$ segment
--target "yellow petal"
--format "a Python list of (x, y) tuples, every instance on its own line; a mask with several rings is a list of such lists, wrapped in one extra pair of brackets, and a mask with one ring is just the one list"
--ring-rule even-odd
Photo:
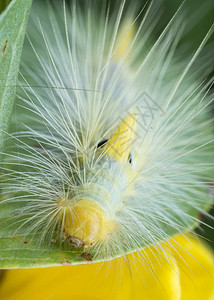
[(175, 249), (173, 253), (176, 259), (180, 272), (180, 279), (181, 283), (182, 295), (181, 300), (188, 300), (192, 299), (197, 300), (209, 300), (214, 299), (214, 258), (213, 251), (199, 239), (194, 238), (190, 236), (186, 237), (182, 236), (177, 236), (174, 240), (171, 241)]
[[(130, 264), (132, 268), (134, 285), (135, 290), (133, 291), (132, 298), (128, 299), (141, 300), (180, 300), (181, 292), (180, 287), (180, 283), (179, 270), (177, 266), (176, 262), (171, 254), (167, 257), (167, 260), (162, 251), (148, 248), (144, 251), (141, 251), (141, 258), (140, 255), (137, 259), (137, 254), (130, 260)], [(125, 273), (123, 277), (127, 276)]]
[(188, 300), (212, 300), (214, 288), (213, 281), (214, 272), (213, 261), (213, 256), (210, 250), (203, 244), (195, 239), (190, 237), (188, 240), (181, 235), (169, 241), (174, 248), (168, 246), (168, 242), (163, 243), (162, 246), (168, 254), (166, 259), (165, 252), (152, 248), (148, 248), (138, 254), (129, 254), (124, 258), (120, 258), (107, 262), (73, 266), (68, 266), (40, 269), (18, 270), (10, 270), (5, 272), (0, 289), (0, 299), (9, 300), (22, 300), (27, 299), (34, 300), (43, 300), (47, 299), (56, 300), (103, 300), (107, 299), (118, 300)]
[[(124, 258), (119, 258), (112, 261), (101, 263), (72, 266), (68, 266), (40, 269), (18, 270), (10, 270), (5, 272), (5, 276), (0, 287), (0, 299), (9, 300), (23, 300), (27, 299), (34, 300), (43, 300), (47, 299), (56, 300), (81, 300), (103, 300), (107, 299), (118, 300), (143, 300), (180, 300), (180, 285), (178, 269), (175, 262), (170, 259), (170, 264), (155, 250), (151, 251), (148, 249), (140, 254), (142, 255), (131, 254)], [(145, 258), (144, 262), (141, 256)]]

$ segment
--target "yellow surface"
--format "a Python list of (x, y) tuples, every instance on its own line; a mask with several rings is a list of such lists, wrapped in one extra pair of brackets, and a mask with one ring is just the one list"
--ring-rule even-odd
[(90, 264), (75, 266), (66, 266), (40, 269), (14, 270), (5, 271), (0, 287), (0, 299), (3, 300), (89, 300), (103, 300), (107, 299), (122, 300), (187, 300), (211, 300), (214, 296), (214, 272), (213, 255), (209, 249), (203, 244), (192, 238), (187, 239), (181, 236), (179, 236), (172, 241), (175, 251), (165, 243), (162, 244), (162, 250), (156, 250), (153, 248), (148, 248), (138, 254), (131, 254), (124, 258), (120, 258), (107, 262)]
[(190, 237), (186, 238), (182, 236), (176, 238), (175, 242), (172, 243), (177, 252), (174, 249), (173, 253), (180, 271), (180, 282), (182, 293), (181, 300), (188, 300), (192, 299), (197, 300), (204, 300), (208, 299), (210, 300), (214, 300), (214, 255), (212, 250), (208, 249), (206, 245), (202, 241), (198, 241)]

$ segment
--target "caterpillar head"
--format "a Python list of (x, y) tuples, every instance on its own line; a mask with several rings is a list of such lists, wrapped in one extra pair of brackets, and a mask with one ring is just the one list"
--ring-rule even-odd
[[(100, 160), (96, 170), (97, 174), (96, 180), (93, 180), (94, 174), (89, 170), (85, 171), (85, 181), (77, 187), (75, 193), (69, 193), (66, 199), (60, 199), (57, 204), (61, 210), (64, 236), (72, 244), (79, 247), (89, 248), (99, 241), (108, 241), (113, 233), (118, 229), (117, 218), (117, 212), (121, 210), (126, 197), (134, 190), (131, 183), (134, 173), (130, 165), (129, 157), (134, 140), (136, 127), (136, 118), (133, 113), (123, 120), (107, 142), (103, 146), (101, 150), (103, 156)], [(127, 189), (129, 185), (129, 191), (125, 197), (123, 191)]]

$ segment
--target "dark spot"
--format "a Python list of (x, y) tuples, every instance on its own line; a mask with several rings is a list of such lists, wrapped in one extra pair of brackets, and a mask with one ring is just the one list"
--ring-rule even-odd
[(73, 236), (68, 235), (67, 238), (68, 242), (73, 246), (76, 248), (79, 248), (84, 246), (85, 244), (85, 242), (80, 239)]
[(28, 241), (24, 241), (24, 244), (28, 244)]
[(130, 152), (128, 159), (128, 161), (131, 165), (133, 160), (132, 159), (132, 154)]
[(80, 255), (82, 256), (81, 257), (87, 261), (90, 262), (94, 261), (93, 260), (92, 254), (91, 256), (89, 253), (84, 253)]
[(205, 217), (206, 216), (202, 213), (201, 212), (198, 216), (199, 221), (203, 221)]
[(63, 262), (61, 262), (62, 267), (63, 266), (69, 265), (73, 264), (69, 261), (67, 260)]
[(7, 47), (8, 41), (7, 39), (3, 48), (3, 53), (5, 53)]
[(103, 139), (102, 141), (98, 143), (97, 148), (102, 148), (108, 141), (108, 139)]

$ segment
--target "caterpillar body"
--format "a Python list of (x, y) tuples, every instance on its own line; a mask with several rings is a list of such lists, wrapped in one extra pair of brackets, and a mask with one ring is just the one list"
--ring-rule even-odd
[(178, 10), (155, 42), (151, 40), (158, 8), (153, 3), (140, 9), (128, 10), (126, 1), (118, 1), (112, 14), (104, 1), (99, 15), (92, 2), (88, 1), (85, 9), (74, 0), (69, 7), (64, 1), (55, 7), (51, 3), (35, 5), (36, 13), (32, 14), (22, 56), (17, 97), (15, 130), (12, 139), (17, 145), (7, 152), (1, 184), (4, 197), (0, 205), (18, 207), (7, 221), (6, 227), (15, 233), (36, 241), (38, 247), (45, 243), (56, 249), (67, 249), (88, 260), (106, 260), (154, 245), (193, 228), (198, 221), (199, 213), (205, 213), (210, 204), (209, 186), (213, 180), (213, 138), (212, 121), (209, 117), (209, 105), (214, 100), (209, 91), (214, 78), (207, 79), (210, 73), (212, 57), (206, 43), (212, 32), (212, 26), (196, 50), (190, 56), (179, 42), (184, 32), (182, 7)]

